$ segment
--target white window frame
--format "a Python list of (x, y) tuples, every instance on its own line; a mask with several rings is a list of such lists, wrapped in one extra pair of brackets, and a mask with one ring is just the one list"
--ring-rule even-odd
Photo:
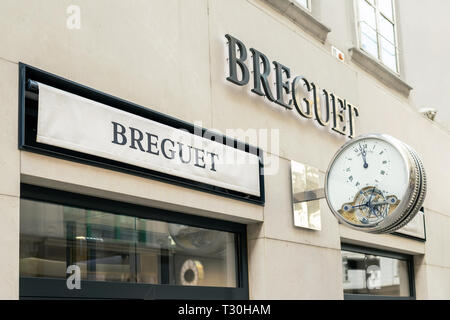
[(312, 1), (308, 0), (309, 9), (300, 4), (293, 0), (259, 0), (265, 3), (272, 7), (282, 15), (288, 18), (295, 24), (302, 28), (305, 31), (318, 40), (323, 44), (325, 44), (328, 33), (331, 32), (331, 29), (322, 23), (313, 16), (311, 10), (311, 5)]
[[(393, 15), (392, 20), (386, 16), (379, 10), (378, 5), (378, 0), (374, 0), (375, 6), (366, 0), (354, 0), (354, 6), (356, 21), (357, 43), (359, 49), (366, 53), (371, 57), (375, 59), (389, 70), (398, 75), (400, 74), (399, 51), (396, 12), (396, 0), (392, 0), (392, 10)], [(364, 1), (373, 8), (375, 9), (375, 16), (377, 44), (377, 57), (375, 57), (362, 48), (361, 37), (361, 21), (359, 9), (359, 1)], [(382, 61), (381, 54), (381, 43), (380, 38), (383, 37), (387, 41), (391, 42), (379, 33), (379, 20), (381, 15), (386, 19), (393, 24), (394, 32), (394, 42), (396, 58), (396, 70), (394, 70), (389, 67)]]
[(306, 7), (301, 4), (296, 0), (291, 0), (294, 4), (309, 12), (312, 12), (311, 7), (311, 0), (306, 0), (307, 7)]

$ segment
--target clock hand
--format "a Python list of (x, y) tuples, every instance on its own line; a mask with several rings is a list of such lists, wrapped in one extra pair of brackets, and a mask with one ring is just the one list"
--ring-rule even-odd
[(375, 188), (376, 187), (373, 187), (372, 192), (368, 201), (365, 203), (358, 205), (350, 207), (353, 209), (362, 207), (366, 207), (371, 208), (370, 203), (371, 205), (371, 199), (373, 195)]
[(375, 187), (372, 188), (374, 189), (372, 189), (370, 197), (368, 202), (367, 203), (370, 208), (370, 206), (371, 202), (373, 194), (374, 194)]
[(370, 211), (370, 213), (373, 213), (378, 219), (379, 217), (380, 216), (376, 213), (375, 206), (371, 206), (373, 207), (369, 207)]
[(383, 202), (372, 203), (373, 206), (377, 206), (385, 204), (393, 204), (387, 201), (381, 201)]
[(364, 168), (368, 168), (368, 164), (366, 160), (366, 153), (365, 148), (363, 149), (359, 143), (359, 149), (361, 152), (362, 157), (364, 162), (363, 166)]
[(373, 204), (371, 205), (370, 201), (366, 203), (361, 205), (351, 207), (354, 208), (365, 206), (369, 209), (369, 215), (373, 213), (376, 217), (380, 217), (379, 216), (377, 213), (375, 208), (376, 204)]
[(397, 202), (397, 198), (394, 196), (390, 196), (383, 201), (377, 202), (372, 204), (373, 206), (386, 205), (384, 204), (392, 205), (396, 203)]
[(363, 204), (354, 206), (351, 207), (353, 208), (357, 208), (367, 206), (367, 203)]
[(372, 214), (376, 215), (374, 216), (378, 218), (381, 217), (377, 214), (377, 210), (375, 209), (375, 205), (371, 206), (370, 205), (368, 201), (367, 203), (359, 205), (353, 206), (352, 205), (352, 209), (357, 208), (364, 207), (364, 206), (369, 208), (369, 218), (371, 214)]

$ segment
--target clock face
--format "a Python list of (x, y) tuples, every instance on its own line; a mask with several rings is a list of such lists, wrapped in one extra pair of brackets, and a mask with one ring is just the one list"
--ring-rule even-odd
[(326, 186), (327, 201), (334, 214), (349, 225), (364, 228), (376, 227), (392, 214), (403, 201), (408, 201), (407, 197), (410, 177), (408, 163), (399, 147), (386, 139), (382, 139), (375, 136), (368, 136), (350, 142), (343, 147), (335, 157), (328, 170)]

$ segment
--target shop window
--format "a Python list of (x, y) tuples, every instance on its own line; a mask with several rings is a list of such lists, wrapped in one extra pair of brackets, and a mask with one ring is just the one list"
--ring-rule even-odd
[(412, 259), (410, 256), (342, 244), (342, 253), (343, 283), (345, 299), (370, 299), (374, 298), (399, 299), (412, 299), (414, 295), (413, 266)]
[(358, 16), (358, 27), (360, 48), (394, 72), (399, 74), (398, 57), (398, 51), (394, 5), (394, 0), (356, 0)]
[[(61, 293), (68, 296), (77, 295), (77, 289), (68, 290), (66, 280), (69, 275), (68, 269), (71, 265), (80, 271), (81, 290), (88, 284), (92, 289), (93, 298), (109, 298), (109, 292), (105, 291), (103, 297), (100, 289), (94, 286), (109, 284), (114, 288), (120, 290), (120, 284), (126, 284), (128, 289), (133, 290), (133, 285), (147, 285), (151, 292), (151, 285), (164, 286), (170, 285), (174, 290), (178, 287), (204, 288), (204, 298), (209, 298), (208, 288), (215, 288), (214, 294), (219, 298), (228, 298), (231, 290), (239, 290), (234, 293), (241, 298), (245, 298), (246, 282), (242, 277), (242, 254), (239, 250), (242, 246), (243, 232), (235, 232), (243, 226), (223, 222), (223, 226), (219, 230), (211, 229), (209, 220), (178, 214), (165, 213), (160, 210), (123, 204), (119, 210), (114, 204), (107, 201), (83, 196), (77, 197), (85, 201), (71, 201), (66, 203), (70, 195), (44, 188), (45, 200), (28, 194), (26, 190), (33, 187), (22, 186), (25, 192), (20, 204), (20, 275), (23, 282), (41, 280), (42, 292), (41, 296), (60, 297)], [(60, 288), (55, 292), (45, 289), (48, 279), (59, 280)], [(183, 298), (180, 294), (189, 296), (189, 291), (178, 292), (174, 291), (174, 296), (162, 297), (154, 296), (150, 298)], [(25, 298), (31, 295), (25, 284), (21, 289), (20, 295)], [(125, 288), (122, 295), (114, 298), (130, 298)], [(91, 297), (89, 292), (83, 291), (84, 297)], [(160, 219), (162, 213), (166, 215), (166, 221)], [(191, 218), (193, 225), (188, 224), (186, 218)], [(222, 222), (214, 220), (219, 226)]]

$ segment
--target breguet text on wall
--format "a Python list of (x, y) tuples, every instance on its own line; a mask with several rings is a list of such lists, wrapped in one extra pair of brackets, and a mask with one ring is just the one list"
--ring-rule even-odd
[(358, 108), (335, 94), (325, 89), (321, 89), (313, 82), (309, 82), (304, 76), (299, 76), (291, 77), (291, 69), (276, 61), (273, 61), (275, 76), (275, 85), (273, 89), (270, 83), (271, 63), (265, 54), (253, 48), (248, 49), (252, 55), (251, 59), (253, 68), (252, 73), (246, 63), (248, 55), (247, 49), (243, 42), (227, 34), (225, 36), (228, 41), (228, 53), (229, 75), (226, 79), (235, 84), (241, 86), (247, 85), (250, 81), (251, 73), (253, 76), (253, 88), (250, 90), (257, 95), (264, 96), (270, 101), (290, 110), (295, 110), (301, 117), (309, 119), (315, 119), (319, 125), (324, 127), (329, 126), (335, 132), (341, 135), (346, 135), (350, 138), (354, 138), (356, 131), (355, 124), (355, 120), (359, 115)]

